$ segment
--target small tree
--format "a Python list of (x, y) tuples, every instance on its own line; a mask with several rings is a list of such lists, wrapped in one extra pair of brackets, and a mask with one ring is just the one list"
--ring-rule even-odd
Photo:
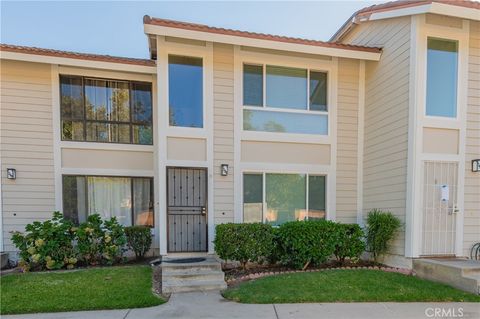
[(401, 226), (401, 221), (390, 212), (374, 209), (368, 213), (366, 233), (367, 251), (372, 252), (375, 262), (379, 256), (385, 254), (389, 248), (389, 243), (395, 236), (395, 234)]

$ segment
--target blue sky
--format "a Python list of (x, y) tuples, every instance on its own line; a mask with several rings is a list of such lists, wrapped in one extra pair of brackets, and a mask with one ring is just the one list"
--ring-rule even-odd
[(327, 40), (355, 10), (383, 1), (331, 1), (297, 2), (276, 1), (262, 2), (248, 1), (238, 2), (216, 1), (212, 2), (198, 1), (191, 2), (179, 1), (153, 1), (141, 2), (119, 1), (55, 1), (51, 2), (41, 1), (1, 1), (1, 28), (0, 39), (2, 43), (93, 53), (144, 58), (148, 58), (148, 48), (143, 29), (142, 17), (146, 14), (156, 17), (199, 23), (228, 28), (321, 40)]

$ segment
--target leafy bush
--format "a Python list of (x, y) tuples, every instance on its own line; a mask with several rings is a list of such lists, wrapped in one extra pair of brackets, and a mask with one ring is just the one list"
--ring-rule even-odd
[(97, 213), (92, 215), (89, 215), (86, 222), (80, 225), (77, 231), (77, 244), (82, 260), (86, 263), (92, 265), (96, 265), (101, 263), (112, 264), (120, 259), (123, 253), (123, 247), (126, 243), (124, 227), (119, 224), (114, 216), (109, 220), (103, 221)]
[(151, 228), (144, 226), (132, 226), (125, 228), (125, 232), (128, 245), (134, 252), (137, 260), (143, 259), (145, 255), (151, 247), (152, 241)]
[(25, 271), (32, 270), (59, 269), (65, 266), (70, 269), (74, 267), (77, 262), (77, 251), (73, 244), (75, 237), (75, 229), (73, 224), (69, 221), (63, 218), (62, 214), (58, 212), (54, 212), (52, 219), (42, 222), (37, 221), (27, 225), (25, 229), (25, 233), (15, 232), (12, 235), (12, 241), (19, 250), (21, 259), (19, 264)]
[(390, 212), (386, 212), (375, 209), (368, 213), (366, 233), (367, 250), (372, 253), (375, 261), (377, 261), (378, 256), (387, 253), (389, 246), (389, 242), (393, 239), (396, 232), (401, 226), (401, 221)]
[(323, 220), (316, 221), (294, 221), (285, 223), (280, 226), (278, 233), (278, 243), (280, 251), (280, 262), (293, 266), (296, 268), (307, 268), (309, 264), (317, 265), (327, 261), (329, 257), (333, 255), (335, 251), (336, 244), (339, 238), (339, 234), (335, 222)]
[(24, 233), (16, 232), (12, 233), (12, 241), (19, 250), (20, 258), (19, 265), (26, 271), (31, 270), (60, 269), (65, 267), (69, 269), (74, 268), (80, 261), (93, 266), (100, 263), (111, 264), (120, 260), (123, 253), (126, 240), (124, 229), (114, 218), (103, 221), (99, 215), (90, 215), (86, 222), (77, 227), (70, 221), (64, 218), (60, 212), (54, 212), (52, 219), (41, 222), (37, 221), (27, 225)]
[(364, 236), (364, 233), (361, 227), (357, 224), (337, 224), (336, 226), (339, 238), (338, 239), (335, 246), (335, 251), (334, 253), (338, 261), (344, 262), (347, 257), (353, 261), (358, 260), (360, 256), (365, 249), (365, 244), (363, 240)]
[(272, 226), (260, 223), (248, 223), (240, 224), (229, 223), (225, 224), (220, 224), (216, 226), (216, 236), (214, 242), (215, 246), (215, 250), (219, 257), (225, 260), (239, 261), (245, 270), (247, 262), (263, 262), (269, 258), (275, 248), (274, 236)]

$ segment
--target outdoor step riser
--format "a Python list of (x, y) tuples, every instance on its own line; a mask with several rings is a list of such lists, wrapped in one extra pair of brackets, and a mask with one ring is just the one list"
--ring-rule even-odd
[(198, 281), (212, 281), (216, 280), (220, 281), (224, 281), (224, 275), (222, 274), (211, 274), (209, 275), (192, 275), (168, 276), (164, 276), (162, 277), (162, 281), (167, 282), (172, 282), (187, 281), (191, 282)]
[(162, 290), (165, 293), (189, 292), (200, 291), (218, 290), (222, 290), (226, 288), (226, 284), (212, 284), (214, 285), (193, 286), (181, 286), (163, 287)]
[(188, 272), (192, 273), (196, 272), (201, 273), (199, 272), (213, 271), (217, 271), (221, 272), (221, 265), (215, 266), (209, 265), (211, 266), (196, 266), (184, 267), (180, 267), (162, 266), (162, 273), (175, 273), (173, 272), (179, 273), (183, 273)]

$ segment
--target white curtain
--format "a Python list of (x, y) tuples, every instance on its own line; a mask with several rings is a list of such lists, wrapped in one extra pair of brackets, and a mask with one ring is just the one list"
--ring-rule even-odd
[(130, 178), (121, 178), (117, 177), (113, 178), (109, 177), (88, 177), (88, 209), (89, 215), (94, 214), (99, 214), (102, 218), (107, 219), (112, 217), (116, 217), (119, 223), (125, 226), (131, 226), (132, 219), (131, 216), (131, 182)]

